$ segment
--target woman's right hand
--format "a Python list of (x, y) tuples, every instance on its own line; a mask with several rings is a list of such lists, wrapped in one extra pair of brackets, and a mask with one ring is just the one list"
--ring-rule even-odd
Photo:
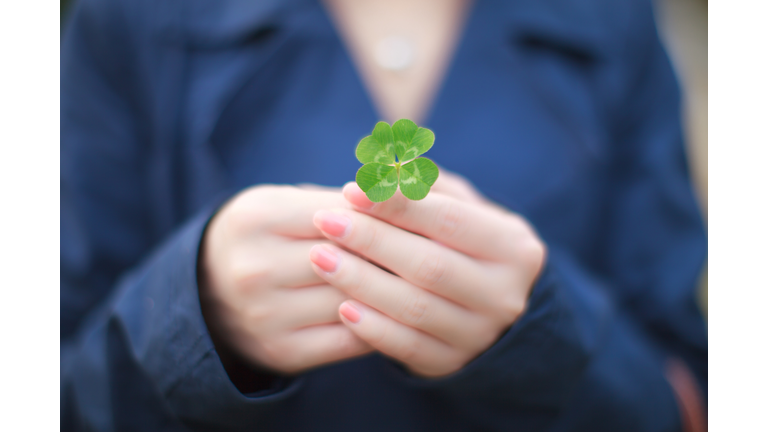
[(350, 206), (339, 191), (317, 190), (287, 186), (266, 185), (253, 187), (240, 193), (222, 207), (209, 224), (204, 235), (199, 264), (199, 295), (204, 318), (217, 350), (232, 353), (255, 366), (285, 374), (294, 374), (324, 364), (358, 356), (369, 352), (373, 349), (356, 336), (339, 320), (338, 308), (348, 297), (337, 289), (329, 285), (314, 272), (309, 259), (309, 251), (316, 244), (329, 243), (312, 222), (313, 216), (317, 210)]

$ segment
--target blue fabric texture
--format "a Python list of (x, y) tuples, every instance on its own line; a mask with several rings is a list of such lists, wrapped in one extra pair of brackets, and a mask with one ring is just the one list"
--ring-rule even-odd
[(223, 201), (245, 187), (262, 183), (311, 183), (339, 186), (352, 179), (359, 166), (353, 149), (379, 118), (325, 11), (316, 1), (186, 0), (83, 0), (75, 7), (61, 45), (61, 430), (504, 431), (680, 431), (680, 413), (663, 368), (671, 357), (684, 360), (705, 394), (707, 386), (707, 330), (696, 302), (695, 287), (707, 253), (707, 239), (690, 183), (679, 116), (679, 88), (656, 32), (649, 0), (476, 1), (443, 85), (424, 125), (438, 137), (429, 157), (472, 181), (482, 193), (529, 219), (551, 250), (546, 268), (532, 292), (527, 311), (497, 343), (455, 375), (433, 381), (414, 377), (386, 358), (375, 355), (312, 370), (257, 393), (241, 394), (225, 371), (202, 318), (197, 291), (197, 254), (206, 223)]

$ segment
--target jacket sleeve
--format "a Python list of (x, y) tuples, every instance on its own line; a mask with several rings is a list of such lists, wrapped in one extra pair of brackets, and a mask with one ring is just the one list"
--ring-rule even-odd
[(548, 264), (533, 289), (526, 312), (497, 343), (455, 375), (435, 381), (421, 380), (399, 371), (400, 377), (409, 385), (447, 395), (469, 423), (491, 425), (515, 423), (517, 430), (540, 430), (546, 426), (557, 430), (626, 431), (680, 430), (683, 424), (676, 396), (666, 376), (669, 361), (681, 361), (696, 378), (699, 394), (707, 395), (707, 344), (706, 327), (697, 303), (696, 289), (707, 251), (706, 235), (689, 178), (679, 116), (679, 91), (671, 66), (656, 34), (649, 8), (642, 15), (642, 37), (623, 63), (623, 88), (614, 113), (614, 145), (617, 149), (611, 171), (606, 199), (606, 221), (594, 234), (601, 246), (595, 256), (581, 257), (551, 245)]
[(256, 397), (246, 397), (234, 386), (219, 360), (201, 313), (197, 288), (197, 251), (207, 222), (216, 209), (216, 201), (171, 231), (158, 228), (157, 207), (149, 200), (155, 184), (149, 180), (148, 118), (141, 106), (142, 84), (137, 80), (135, 31), (147, 31), (147, 25), (130, 21), (138, 18), (130, 3), (87, 0), (77, 5), (62, 42), (61, 68), (60, 295), (60, 401), (62, 430), (224, 430), (242, 425), (268, 422), (274, 402), (291, 393), (302, 380), (282, 384), (279, 380)]

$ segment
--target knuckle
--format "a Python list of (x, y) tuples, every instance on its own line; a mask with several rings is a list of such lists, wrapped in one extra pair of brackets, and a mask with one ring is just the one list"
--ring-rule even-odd
[(335, 343), (335, 347), (338, 352), (343, 353), (348, 353), (352, 351), (354, 347), (353, 342), (349, 334), (345, 333), (340, 333), (337, 337)]
[(383, 240), (383, 231), (374, 224), (370, 224), (370, 226), (364, 227), (360, 227), (363, 229), (355, 229), (353, 234), (354, 236), (353, 240), (357, 245), (360, 252), (364, 254), (367, 254), (379, 248), (381, 243)]
[(454, 352), (449, 354), (445, 354), (439, 358), (439, 360), (432, 364), (430, 368), (421, 371), (420, 373), (425, 376), (434, 378), (443, 377), (455, 373), (464, 367), (468, 361), (466, 360), (464, 356), (457, 352)]
[(520, 237), (516, 230), (512, 229), (513, 230), (501, 230), (495, 238), (494, 245), (494, 249), (499, 252), (499, 258), (503, 261), (516, 263), (519, 257), (518, 252), (519, 241)]
[(490, 321), (486, 323), (481, 323), (478, 327), (476, 333), (472, 336), (471, 346), (478, 352), (484, 351), (494, 343), (498, 339), (499, 333), (498, 326), (493, 324)]
[(246, 190), (247, 193), (256, 200), (261, 201), (268, 201), (277, 200), (283, 198), (286, 194), (290, 194), (295, 188), (283, 185), (264, 184), (266, 185), (260, 185), (254, 186)]
[(403, 362), (408, 363), (412, 363), (417, 356), (420, 350), (420, 343), (418, 338), (407, 338), (401, 342), (396, 351), (394, 356)]
[(292, 344), (285, 344), (282, 348), (282, 356), (276, 359), (276, 362), (282, 371), (289, 373), (296, 373), (306, 368), (310, 363), (311, 357), (309, 352), (305, 349), (303, 347)]
[(544, 265), (547, 253), (545, 245), (535, 237), (530, 237), (521, 247), (524, 258), (523, 259), (523, 263), (527, 270), (531, 272), (534, 277), (539, 274)]
[(262, 361), (268, 365), (280, 365), (287, 359), (285, 346), (277, 340), (266, 340), (261, 342)]
[(263, 302), (255, 302), (251, 306), (247, 308), (245, 312), (245, 316), (248, 322), (255, 326), (260, 326), (264, 323), (268, 321), (272, 315), (272, 308)]
[(400, 315), (402, 320), (408, 325), (417, 327), (423, 325), (427, 320), (428, 322), (431, 313), (431, 309), (427, 300), (423, 295), (409, 295), (403, 302)]
[(448, 201), (441, 205), (437, 213), (435, 224), (439, 233), (446, 237), (451, 237), (461, 233), (466, 228), (466, 213), (456, 202)]
[(471, 359), (464, 355), (456, 354), (448, 357), (445, 366), (445, 373), (449, 374), (457, 372), (463, 368)]
[(287, 360), (279, 362), (278, 365), (278, 370), (284, 373), (289, 374), (294, 374), (299, 372), (304, 369), (304, 364), (296, 359), (291, 358)]
[(232, 231), (239, 232), (268, 228), (280, 219), (280, 213), (275, 210), (286, 203), (295, 200), (295, 188), (283, 185), (260, 185), (246, 189), (235, 197), (227, 206), (227, 223)]
[(351, 332), (340, 333), (337, 343), (337, 348), (340, 353), (345, 354), (351, 354), (357, 351), (360, 345), (358, 340)]
[(373, 278), (371, 272), (358, 269), (355, 271), (351, 270), (349, 264), (340, 268), (338, 277), (342, 287), (346, 287), (350, 295), (357, 298), (365, 298), (367, 294), (371, 289), (373, 285)]
[(229, 264), (229, 275), (236, 292), (242, 296), (250, 296), (256, 290), (266, 285), (269, 279), (269, 266), (238, 259), (232, 259)]
[(434, 286), (445, 280), (448, 276), (448, 269), (444, 259), (438, 254), (433, 253), (426, 256), (421, 262), (414, 276), (416, 284), (425, 288), (429, 288)]
[(289, 372), (294, 373), (298, 372), (305, 369), (310, 366), (313, 362), (313, 355), (305, 349), (298, 347), (293, 349), (291, 354), (288, 358), (287, 366), (291, 369)]
[(236, 235), (255, 230), (269, 222), (270, 213), (267, 208), (260, 206), (254, 206), (247, 202), (240, 200), (233, 202), (231, 207), (226, 210), (226, 217), (223, 221), (228, 231)]
[(379, 350), (384, 351), (386, 346), (389, 341), (389, 333), (391, 330), (391, 324), (385, 324), (380, 328), (371, 334), (367, 337), (367, 340), (371, 346), (377, 347)]
[(408, 201), (402, 197), (398, 197), (402, 199), (394, 199), (387, 201), (386, 206), (385, 217), (389, 219), (395, 220), (399, 220), (405, 217), (408, 207)]
[(515, 321), (522, 314), (525, 309), (525, 298), (517, 293), (507, 293), (498, 304), (500, 311), (503, 324), (510, 324)]
[(240, 200), (237, 199), (221, 210), (220, 219), (225, 230), (231, 233), (237, 234), (249, 229), (253, 222), (248, 216), (248, 213), (244, 210)]
[(540, 265), (543, 260), (545, 253), (545, 248), (543, 243), (539, 238), (535, 231), (527, 221), (519, 215), (513, 214), (504, 215), (507, 228), (497, 237), (500, 248), (508, 259), (514, 262), (525, 266), (532, 265)]

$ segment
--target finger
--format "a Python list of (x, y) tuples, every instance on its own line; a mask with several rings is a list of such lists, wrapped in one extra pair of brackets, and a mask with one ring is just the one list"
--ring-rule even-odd
[(350, 210), (335, 209), (330, 211), (319, 211), (315, 216), (315, 222), (328, 237), (340, 245), (361, 255), (375, 262), (414, 284), (471, 309), (488, 308), (490, 299), (483, 290), (492, 285), (486, 282), (495, 270), (482, 266), (473, 259), (439, 244), (367, 215)]
[(277, 319), (273, 321), (275, 328), (285, 328), (298, 329), (310, 326), (338, 323), (339, 319), (337, 312), (338, 308), (344, 301), (348, 300), (349, 296), (331, 285), (325, 284), (317, 286), (299, 288), (297, 289), (279, 290), (274, 293), (276, 297), (274, 302), (269, 302), (273, 306), (270, 311), (263, 312), (274, 314)]
[(290, 288), (297, 288), (314, 285), (324, 282), (318, 276), (307, 259), (309, 252), (315, 245), (322, 244), (328, 244), (330, 242), (314, 240), (297, 240), (285, 243), (281, 255), (282, 261), (275, 261), (280, 263), (279, 270), (276, 266), (277, 274), (275, 281), (279, 286)]
[(483, 195), (481, 195), (470, 181), (463, 177), (439, 166), (439, 175), (436, 181), (431, 188), (429, 193), (438, 193), (452, 197), (462, 201), (480, 204), (491, 204)]
[[(293, 288), (322, 284), (324, 280), (318, 277), (307, 259), (310, 249), (320, 243), (330, 243), (326, 240), (300, 240), (288, 241), (284, 238), (273, 236), (265, 236), (256, 241), (244, 243), (242, 249), (234, 254), (229, 264), (231, 273), (236, 285), (246, 290), (250, 287), (254, 289), (265, 286), (273, 286)], [(265, 250), (270, 252), (265, 254)]]
[(339, 312), (345, 325), (353, 331), (355, 335), (380, 352), (406, 365), (414, 372), (426, 376), (440, 376), (449, 374), (459, 369), (463, 363), (459, 352), (446, 344), (413, 328), (400, 323), (357, 301), (347, 301), (340, 306)]
[(340, 202), (339, 192), (323, 191), (312, 191), (295, 188), (289, 188), (275, 198), (281, 205), (285, 206), (285, 211), (273, 214), (271, 222), (270, 231), (276, 234), (297, 238), (308, 238), (313, 239), (318, 237), (318, 230), (311, 222), (314, 212), (320, 209), (332, 208)]
[(311, 183), (300, 183), (295, 186), (301, 189), (311, 191), (318, 191), (341, 193), (341, 188), (337, 187), (324, 186)]
[(343, 324), (331, 324), (308, 327), (288, 333), (278, 340), (261, 347), (262, 357), (267, 359), (266, 366), (288, 373), (293, 373), (317, 366), (357, 357), (373, 351), (373, 348), (358, 337)]
[(523, 219), (512, 213), (502, 212), (490, 207), (471, 204), (440, 194), (430, 194), (421, 201), (412, 201), (399, 194), (384, 202), (375, 204), (369, 201), (362, 190), (357, 185), (347, 184), (343, 191), (345, 198), (352, 204), (354, 209), (368, 214), (411, 232), (425, 236), (468, 255), (492, 261), (506, 261), (513, 257), (522, 239), (527, 247), (533, 230)]
[(226, 205), (237, 205), (241, 211), (234, 212), (227, 222), (242, 227), (234, 232), (248, 232), (257, 229), (288, 237), (309, 239), (322, 237), (312, 222), (312, 217), (318, 209), (350, 206), (339, 192), (303, 189), (292, 186), (276, 185), (254, 187), (246, 193), (241, 194), (234, 202)]
[(460, 347), (472, 348), (485, 341), (478, 341), (475, 335), (488, 333), (483, 327), (481, 317), (441, 297), (414, 286), (402, 279), (333, 246), (324, 245), (313, 248), (310, 257), (318, 272), (328, 283), (363, 303), (406, 325), (420, 330), (452, 345)]

